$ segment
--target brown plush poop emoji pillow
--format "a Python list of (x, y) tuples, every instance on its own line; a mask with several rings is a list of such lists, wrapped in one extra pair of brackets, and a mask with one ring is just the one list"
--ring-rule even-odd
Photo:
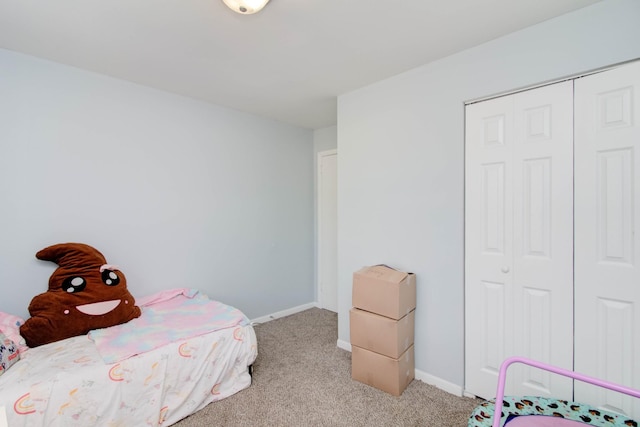
[(50, 277), (48, 291), (33, 298), (28, 308), (31, 316), (20, 328), (20, 333), (30, 348), (76, 336), (87, 334), (90, 330), (103, 328), (127, 322), (140, 316), (141, 312), (134, 299), (127, 289), (125, 276), (118, 268), (107, 264), (103, 255), (97, 250), (89, 245), (78, 243), (63, 243), (44, 248), (35, 255), (38, 259), (56, 262), (59, 266)]

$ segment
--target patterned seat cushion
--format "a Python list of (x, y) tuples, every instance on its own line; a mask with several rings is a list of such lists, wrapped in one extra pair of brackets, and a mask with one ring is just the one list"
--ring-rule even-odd
[[(604, 427), (637, 427), (639, 423), (622, 415), (594, 408), (588, 405), (564, 400), (558, 400), (549, 398), (529, 396), (504, 396), (500, 425), (504, 426), (511, 418), (527, 415), (543, 415), (578, 421), (586, 425)], [(484, 402), (475, 408), (469, 419), (468, 427), (488, 427), (492, 426), (494, 411), (494, 400)]]

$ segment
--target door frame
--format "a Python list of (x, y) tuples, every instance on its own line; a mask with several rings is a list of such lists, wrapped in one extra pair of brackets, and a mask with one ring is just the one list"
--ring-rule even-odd
[[(466, 126), (467, 116), (466, 111), (466, 107), (472, 104), (497, 98), (554, 84), (565, 81), (575, 81), (581, 78), (608, 71), (620, 68), (624, 66), (638, 61), (638, 58), (615, 63), (580, 73), (574, 74), (560, 78), (550, 80), (531, 85), (468, 100), (464, 102), (465, 112), (463, 119), (463, 130)], [(468, 374), (466, 357), (467, 353), (466, 343), (468, 331), (465, 318), (464, 336), (465, 346), (464, 350), (463, 389), (463, 395), (470, 397), (477, 397), (466, 389), (467, 379)], [(466, 146), (465, 146), (463, 162), (464, 160), (465, 165), (463, 175), (465, 182), (465, 186), (463, 194), (466, 200), (467, 187), (466, 182), (467, 169), (466, 164)], [(465, 226), (464, 236), (465, 242), (465, 252), (463, 258), (464, 264), (466, 269), (467, 258), (466, 249), (466, 239), (467, 231)], [(463, 305), (464, 316), (467, 317), (466, 306), (471, 302), (466, 299), (466, 290)], [(466, 273), (462, 284), (466, 288), (467, 278)], [(465, 220), (466, 222), (467, 207), (465, 202), (464, 210)], [(465, 133), (465, 145), (467, 137)], [(575, 354), (574, 356), (574, 367), (575, 365)], [(574, 143), (576, 137), (574, 134)], [(574, 246), (575, 244), (575, 235), (574, 237)]]
[[(323, 226), (321, 213), (324, 202), (322, 195), (322, 164), (325, 158), (338, 155), (338, 149), (322, 150), (317, 153), (316, 170), (316, 188), (317, 192), (316, 217), (316, 230), (317, 234), (316, 243), (316, 299), (320, 308), (327, 308), (327, 303), (324, 299), (323, 295), (322, 280), (322, 275), (324, 270), (325, 262), (322, 256), (324, 241), (322, 237)], [(337, 286), (336, 282), (336, 297), (338, 297)], [(337, 309), (338, 301), (336, 301), (336, 311)]]

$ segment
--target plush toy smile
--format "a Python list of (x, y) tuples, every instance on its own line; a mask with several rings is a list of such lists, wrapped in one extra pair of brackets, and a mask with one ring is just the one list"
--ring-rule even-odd
[(120, 304), (121, 300), (113, 300), (111, 301), (107, 301), (95, 303), (87, 304), (76, 306), (76, 309), (82, 313), (89, 315), (101, 315), (109, 312), (116, 308)]

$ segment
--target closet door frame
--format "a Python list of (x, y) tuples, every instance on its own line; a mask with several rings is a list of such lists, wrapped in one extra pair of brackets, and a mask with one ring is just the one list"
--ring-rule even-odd
[[(573, 272), (575, 334), (570, 335), (574, 344), (573, 363), (568, 369), (635, 388), (640, 389), (640, 372), (636, 361), (640, 351), (640, 241), (640, 235), (635, 230), (636, 224), (640, 224), (640, 158), (635, 147), (640, 138), (640, 60), (626, 62), (561, 80), (575, 82), (574, 134), (575, 187), (572, 193), (574, 202), (574, 253)], [(620, 394), (587, 386), (576, 380), (573, 400), (626, 414), (634, 419), (640, 417), (640, 401)], [(467, 292), (469, 277), (465, 277), (465, 338), (466, 350), (465, 377), (470, 378), (470, 349), (474, 344), (469, 335), (477, 319), (470, 319), (467, 307), (472, 303)], [(465, 274), (468, 275), (469, 242), (465, 239)], [(469, 386), (466, 394), (493, 398), (493, 391), (484, 396)], [(468, 157), (465, 157), (466, 193), (469, 189)], [(467, 203), (465, 215), (466, 237), (474, 235), (467, 233), (469, 225)], [(601, 85), (598, 80), (613, 78), (613, 85)], [(465, 127), (469, 135), (468, 122)]]

